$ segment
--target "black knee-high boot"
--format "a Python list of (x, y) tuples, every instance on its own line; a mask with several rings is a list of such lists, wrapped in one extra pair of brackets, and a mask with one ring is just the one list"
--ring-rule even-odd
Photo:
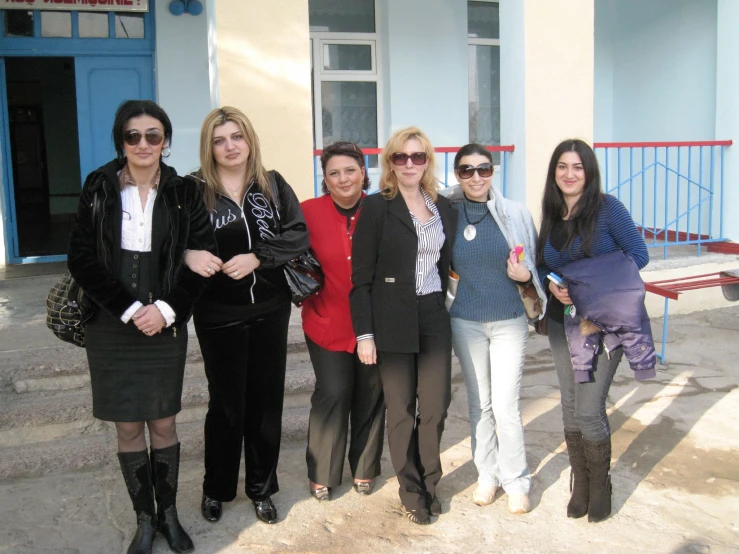
[(152, 546), (156, 532), (156, 521), (150, 461), (146, 450), (138, 452), (119, 452), (118, 457), (122, 473), (135, 511), (137, 515), (137, 530), (127, 551), (128, 554), (151, 554)]
[(575, 432), (566, 431), (564, 432), (571, 469), (570, 478), (570, 485), (571, 497), (567, 506), (567, 516), (571, 518), (579, 518), (584, 516), (588, 513), (589, 497), (589, 474), (584, 450), (582, 432)]
[(192, 540), (179, 522), (176, 505), (180, 456), (180, 443), (161, 449), (151, 449), (151, 461), (154, 479), (154, 489), (156, 497), (158, 529), (166, 538), (171, 550), (177, 553), (184, 553), (194, 551), (194, 546)]
[(612, 489), (611, 478), (609, 473), (611, 456), (611, 440), (609, 436), (607, 439), (597, 442), (583, 441), (584, 450), (589, 474), (589, 489), (588, 522), (598, 522), (607, 518), (611, 512), (611, 493)]

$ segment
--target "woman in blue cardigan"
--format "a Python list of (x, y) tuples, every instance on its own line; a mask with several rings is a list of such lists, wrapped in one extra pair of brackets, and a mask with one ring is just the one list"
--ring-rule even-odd
[[(639, 269), (647, 265), (649, 258), (645, 243), (626, 208), (617, 198), (602, 193), (598, 163), (593, 149), (582, 140), (570, 139), (562, 142), (555, 148), (549, 164), (542, 206), (542, 221), (537, 248), (537, 265), (542, 278), (576, 260), (620, 250), (633, 259)], [(571, 467), (571, 497), (567, 509), (568, 517), (579, 518), (587, 514), (589, 522), (597, 522), (609, 517), (611, 509), (611, 483), (609, 474), (611, 451), (610, 431), (605, 404), (614, 374), (623, 355), (623, 349), (619, 348), (609, 354), (602, 347), (595, 358), (589, 382), (576, 383), (564, 326), (565, 307), (573, 304), (566, 289), (550, 282), (548, 288), (552, 296), (548, 304), (547, 321), (548, 335), (560, 387), (565, 438)]]

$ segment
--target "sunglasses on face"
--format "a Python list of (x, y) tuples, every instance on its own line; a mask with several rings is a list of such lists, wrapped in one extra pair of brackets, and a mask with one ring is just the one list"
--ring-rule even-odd
[(480, 177), (485, 178), (492, 176), (494, 168), (492, 163), (484, 163), (476, 167), (471, 165), (461, 165), (457, 167), (456, 171), (460, 178), (467, 179), (472, 178), (476, 171)]
[(148, 144), (152, 146), (157, 146), (162, 143), (164, 136), (159, 130), (152, 130), (146, 131), (142, 136), (142, 133), (136, 130), (131, 130), (124, 133), (123, 139), (126, 144), (130, 146), (135, 146), (139, 144), (143, 135)]
[(427, 154), (424, 152), (415, 152), (409, 155), (405, 153), (397, 152), (391, 155), (391, 161), (393, 165), (399, 166), (406, 165), (408, 159), (410, 158), (414, 165), (424, 165), (427, 161)]

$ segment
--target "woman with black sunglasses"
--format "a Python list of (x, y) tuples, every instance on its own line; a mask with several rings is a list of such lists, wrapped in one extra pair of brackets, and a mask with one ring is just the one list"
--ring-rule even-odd
[[(120, 465), (139, 525), (127, 552), (150, 553), (156, 530), (162, 532), (174, 552), (191, 552), (194, 544), (179, 523), (176, 504), (180, 450), (174, 418), (180, 410), (188, 336), (187, 324), (195, 300), (208, 282), (185, 267), (182, 259), (187, 248), (215, 252), (215, 239), (196, 181), (178, 176), (174, 169), (161, 162), (169, 153), (173, 129), (167, 114), (152, 101), (132, 100), (123, 103), (116, 112), (112, 135), (118, 157), (88, 175), (80, 197), (77, 221), (71, 233), (68, 257), (68, 270), (99, 309), (85, 327), (86, 349), (90, 371), (94, 417), (115, 422)], [(149, 430), (151, 453), (147, 452), (145, 428)]]
[(483, 146), (473, 143), (461, 148), (454, 158), (454, 169), (459, 185), (451, 190), (448, 197), (459, 214), (452, 257), (452, 267), (459, 277), (459, 284), (450, 310), (454, 348), (464, 374), (468, 395), (473, 459), (478, 471), (478, 483), (472, 501), (481, 506), (492, 503), (499, 488), (503, 488), (508, 495), (508, 511), (517, 514), (529, 512), (530, 471), (527, 464), (519, 399), (523, 363), (528, 335), (528, 326), (523, 304), (517, 285), (526, 286), (533, 284), (542, 303), (546, 304), (546, 297), (535, 268), (535, 250), (537, 237), (531, 214), (522, 204), (508, 200), (492, 186), (493, 168), (492, 154)]
[(419, 128), (409, 127), (395, 132), (382, 151), (381, 193), (367, 197), (353, 237), (351, 308), (353, 325), (357, 338), (359, 360), (365, 364), (378, 363), (387, 410), (388, 441), (392, 462), (398, 478), (400, 498), (409, 521), (419, 524), (430, 524), (430, 515), (441, 515), (442, 507), (436, 493), (436, 487), (441, 477), (440, 442), (451, 397), (451, 332), (449, 316), (444, 305), (457, 215), (446, 198), (438, 196), (438, 182), (434, 173), (434, 150), (426, 136)]

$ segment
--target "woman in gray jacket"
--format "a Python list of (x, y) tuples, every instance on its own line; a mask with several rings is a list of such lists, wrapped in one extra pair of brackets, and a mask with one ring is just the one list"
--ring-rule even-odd
[(452, 268), (460, 277), (455, 299), (450, 308), (454, 349), (462, 367), (468, 392), (473, 458), (479, 474), (473, 501), (480, 506), (492, 503), (501, 485), (508, 495), (508, 508), (514, 514), (529, 512), (530, 473), (526, 460), (519, 396), (523, 362), (528, 335), (528, 325), (522, 300), (516, 285), (533, 285), (544, 306), (546, 297), (535, 268), (536, 233), (531, 214), (523, 205), (507, 200), (491, 186), (493, 166), (491, 153), (483, 146), (472, 143), (461, 148), (454, 160), (455, 175), (460, 185), (451, 190), (448, 196), (459, 215), (452, 257)]

